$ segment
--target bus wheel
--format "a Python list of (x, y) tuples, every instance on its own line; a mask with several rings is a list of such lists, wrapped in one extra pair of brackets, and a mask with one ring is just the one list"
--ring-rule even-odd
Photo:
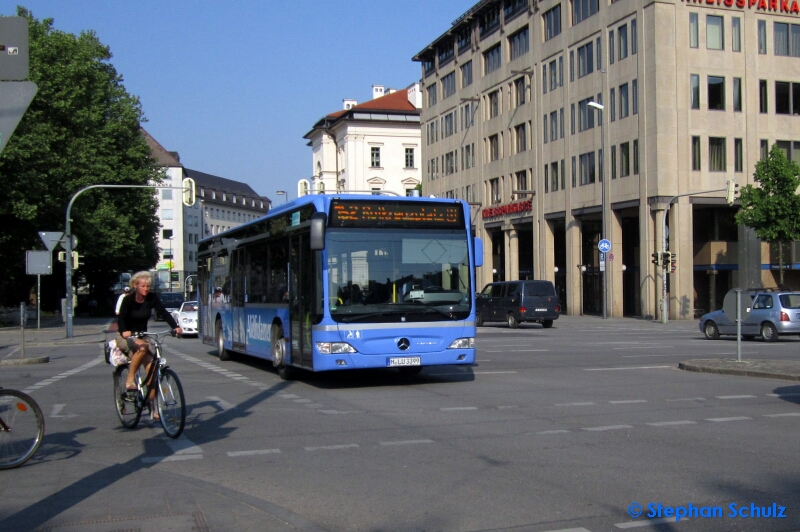
[(271, 328), (271, 338), (273, 361), (273, 365), (277, 369), (279, 377), (283, 380), (293, 380), (294, 376), (293, 368), (286, 365), (286, 342), (284, 337), (282, 328), (278, 324), (273, 324)]
[(217, 319), (215, 327), (215, 335), (218, 352), (218, 356), (221, 361), (226, 361), (230, 360), (230, 354), (224, 347), (224, 337), (223, 337), (221, 321)]

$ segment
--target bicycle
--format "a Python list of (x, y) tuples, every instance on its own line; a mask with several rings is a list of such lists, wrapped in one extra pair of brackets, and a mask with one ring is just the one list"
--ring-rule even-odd
[(0, 388), (0, 470), (12, 469), (20, 466), (29, 460), (37, 451), (42, 441), (44, 434), (44, 417), (38, 404), (29, 396), (21, 391)]
[(153, 339), (154, 352), (150, 370), (146, 372), (143, 365), (139, 367), (134, 380), (138, 388), (133, 392), (126, 391), (126, 384), (129, 371), (129, 364), (124, 364), (116, 367), (113, 373), (115, 406), (119, 419), (124, 427), (132, 429), (137, 426), (144, 408), (148, 403), (149, 385), (154, 375), (158, 383), (155, 404), (163, 429), (167, 436), (174, 439), (180, 436), (185, 426), (186, 410), (183, 388), (177, 375), (166, 363), (166, 359), (162, 356), (161, 341), (168, 334), (175, 335), (172, 330), (155, 333), (143, 332), (134, 334), (137, 338), (149, 337)]

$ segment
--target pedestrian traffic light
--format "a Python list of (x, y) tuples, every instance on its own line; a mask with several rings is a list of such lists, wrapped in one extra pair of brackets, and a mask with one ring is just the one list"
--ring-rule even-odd
[(196, 188), (194, 179), (188, 177), (183, 179), (182, 183), (183, 189), (183, 204), (190, 207), (194, 205), (195, 201), (195, 194)]
[(665, 267), (669, 266), (670, 263), (672, 259), (671, 260), (672, 253), (667, 251), (668, 252), (663, 252), (662, 257), (662, 265)]
[(726, 200), (729, 205), (733, 204), (736, 198), (738, 190), (739, 185), (732, 180), (728, 180), (726, 190)]
[(659, 266), (661, 265), (661, 254), (657, 252), (652, 254), (653, 259), (651, 261), (654, 265)]
[(66, 262), (66, 251), (59, 251), (57, 256), (57, 260), (60, 262)]
[(72, 251), (72, 269), (77, 269), (83, 264), (79, 262), (81, 257), (77, 251)]

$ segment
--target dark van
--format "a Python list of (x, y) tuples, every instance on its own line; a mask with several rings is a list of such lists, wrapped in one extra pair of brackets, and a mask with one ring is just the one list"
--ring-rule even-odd
[(476, 325), (481, 326), (484, 321), (506, 321), (509, 327), (514, 328), (518, 327), (521, 322), (540, 322), (544, 328), (552, 327), (553, 321), (559, 317), (560, 311), (559, 300), (552, 282), (543, 280), (529, 280), (527, 281), (511, 281), (490, 283), (476, 296)]

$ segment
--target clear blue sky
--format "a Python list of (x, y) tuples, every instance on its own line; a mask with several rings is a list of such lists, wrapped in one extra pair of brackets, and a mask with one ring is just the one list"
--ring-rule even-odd
[(324, 115), (340, 109), (344, 98), (370, 100), (372, 84), (401, 89), (420, 79), (420, 65), (410, 59), (449, 28), (452, 22), (475, 4), (477, 0), (284, 0), (231, 0), (227, 2), (203, 0), (0, 0), (0, 15), (15, 16), (17, 4), (28, 8), (38, 20), (53, 18), (55, 29), (76, 34), (90, 29), (111, 49), (113, 66), (123, 76), (126, 89), (141, 100), (148, 130), (167, 150), (180, 152), (181, 162), (188, 168), (248, 183), (255, 191), (276, 201), (275, 190), (287, 190), (295, 199), (297, 180), (312, 175), (311, 150), (302, 137)]

